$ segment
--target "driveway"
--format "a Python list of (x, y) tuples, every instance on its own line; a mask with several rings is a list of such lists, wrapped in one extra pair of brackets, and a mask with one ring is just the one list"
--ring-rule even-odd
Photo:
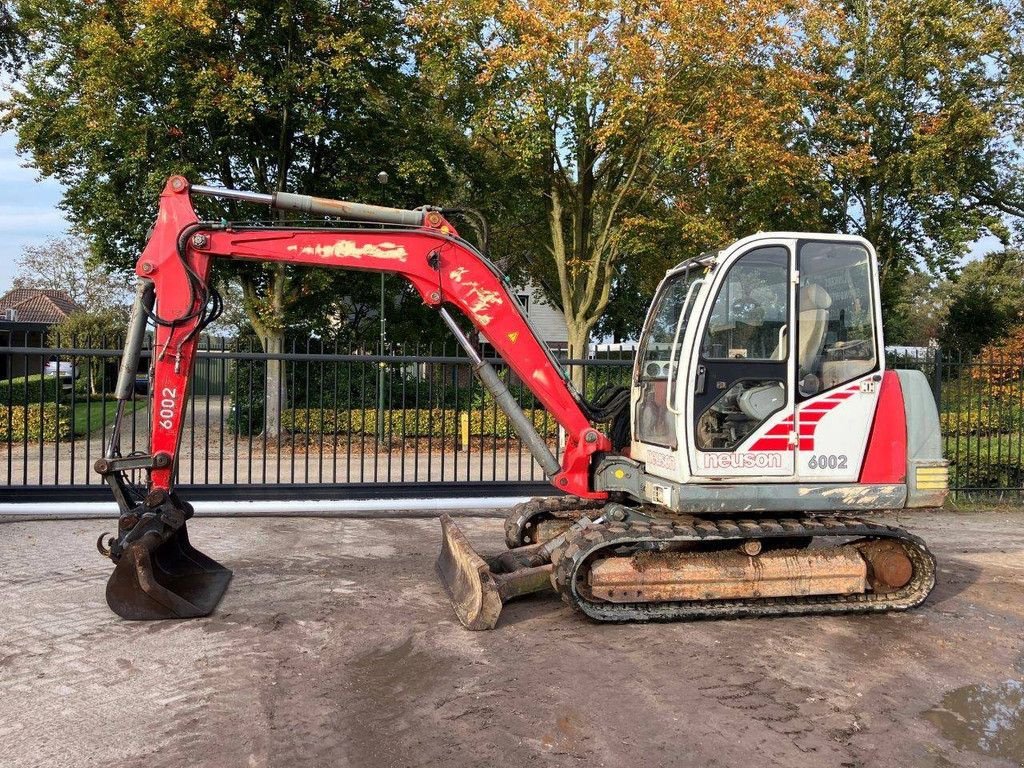
[[(598, 625), (575, 615), (552, 594), (509, 604), (493, 632), (470, 633), (457, 624), (433, 572), (440, 528), (435, 520), (197, 519), (191, 526), (192, 541), (235, 570), (234, 581), (215, 616), (190, 622), (122, 622), (108, 611), (101, 596), (110, 565), (94, 552), (97, 522), (12, 522), (0, 525), (0, 760), (7, 768), (102, 766), (497, 766), (1017, 766), (1024, 763), (1024, 515), (1007, 513), (901, 515), (899, 522), (930, 541), (940, 563), (938, 587), (924, 606), (906, 614), (646, 625)], [(482, 552), (501, 549), (501, 520), (474, 518), (459, 522)]]

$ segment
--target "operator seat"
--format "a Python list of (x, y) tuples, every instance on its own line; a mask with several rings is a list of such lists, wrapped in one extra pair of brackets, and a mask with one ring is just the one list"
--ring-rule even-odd
[[(801, 287), (799, 297), (798, 340), (799, 345), (798, 372), (813, 373), (815, 362), (822, 345), (829, 321), (829, 309), (833, 301), (825, 289), (815, 284), (809, 284)], [(780, 334), (780, 339), (769, 359), (774, 360), (784, 360), (786, 355), (785, 327)]]
[(798, 345), (798, 369), (800, 373), (817, 373), (817, 361), (828, 326), (829, 316), (829, 309), (832, 303), (831, 297), (825, 289), (815, 284), (808, 284), (801, 287), (799, 292)]

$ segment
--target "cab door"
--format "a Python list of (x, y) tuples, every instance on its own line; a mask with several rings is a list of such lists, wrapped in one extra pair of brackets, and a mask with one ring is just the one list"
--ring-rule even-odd
[(875, 255), (865, 240), (853, 239), (802, 239), (798, 244), (799, 289), (797, 299), (797, 366), (796, 391), (798, 415), (797, 479), (802, 482), (857, 482), (879, 397), (884, 367)]
[(690, 394), (688, 411), (690, 468), (693, 476), (734, 482), (768, 477), (793, 477), (797, 442), (795, 414), (793, 334), (795, 297), (793, 242), (763, 240), (750, 245), (727, 260), (712, 289), (695, 348), (695, 363), (689, 379)]
[(645, 463), (648, 474), (684, 482), (687, 468), (685, 432), (680, 430), (683, 399), (680, 395), (680, 387), (685, 385), (690, 368), (686, 340), (692, 332), (689, 327), (694, 308), (700, 304), (707, 267), (692, 263), (668, 273), (659, 288), (645, 324), (633, 376), (632, 403), (632, 457)]

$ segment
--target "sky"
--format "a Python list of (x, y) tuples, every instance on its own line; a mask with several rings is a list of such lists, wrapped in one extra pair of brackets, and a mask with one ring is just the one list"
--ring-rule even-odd
[(13, 133), (0, 133), (0, 244), (0, 293), (5, 292), (10, 286), (16, 271), (16, 260), (26, 245), (38, 245), (50, 237), (58, 237), (67, 232), (67, 222), (58, 207), (61, 195), (61, 186), (54, 180), (39, 180), (36, 170), (22, 167), (24, 161), (15, 154), (15, 138)]

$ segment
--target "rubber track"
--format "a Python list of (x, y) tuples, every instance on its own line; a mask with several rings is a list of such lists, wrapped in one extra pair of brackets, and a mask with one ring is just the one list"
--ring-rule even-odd
[[(899, 528), (846, 517), (743, 520), (698, 520), (690, 524), (666, 522), (628, 522), (589, 527), (574, 533), (553, 555), (553, 584), (567, 603), (597, 621), (657, 621), (859, 613), (910, 609), (924, 601), (935, 584), (935, 560), (921, 539)], [(799, 536), (891, 539), (900, 540), (912, 562), (914, 574), (910, 583), (898, 590), (883, 594), (867, 594), (646, 603), (613, 603), (588, 599), (579, 592), (578, 583), (587, 563), (602, 550), (670, 542), (713, 541), (784, 538)]]
[(539, 522), (540, 517), (559, 518), (574, 522), (581, 517), (584, 512), (601, 508), (607, 504), (607, 500), (587, 499), (572, 495), (556, 497), (536, 497), (512, 507), (505, 519), (504, 527), (506, 544), (509, 549), (514, 549), (533, 542), (523, 541), (527, 525), (533, 522)]

